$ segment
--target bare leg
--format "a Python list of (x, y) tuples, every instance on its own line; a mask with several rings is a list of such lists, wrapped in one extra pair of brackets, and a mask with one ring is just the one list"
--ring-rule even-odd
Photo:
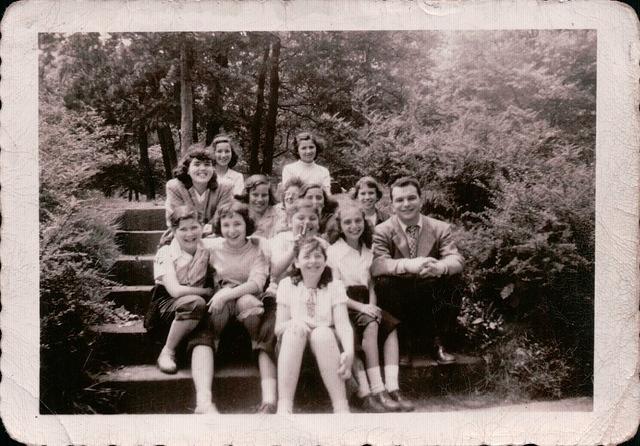
[(334, 409), (334, 413), (340, 413), (349, 412), (344, 381), (338, 375), (338, 371), (340, 360), (340, 354), (336, 338), (331, 328), (327, 327), (318, 327), (311, 331), (309, 338), (311, 347), (317, 361), (323, 381), (328, 392)]
[(210, 346), (204, 345), (198, 345), (193, 348), (191, 361), (192, 375), (196, 392), (196, 413), (203, 413), (216, 411), (214, 406), (212, 396), (212, 388), (214, 373), (214, 357), (213, 350)]
[(176, 320), (174, 319), (170, 327), (168, 335), (165, 343), (164, 348), (174, 353), (176, 349), (181, 340), (185, 338), (189, 333), (193, 331), (200, 321), (192, 319), (182, 320)]
[(293, 407), (293, 402), (300, 372), (302, 358), (307, 341), (307, 335), (301, 328), (293, 326), (284, 331), (281, 340), (280, 352), (278, 359), (278, 372), (277, 376), (278, 386), (278, 413), (292, 413)]
[(277, 377), (276, 366), (270, 356), (265, 352), (260, 350), (258, 357), (258, 362), (261, 380), (262, 398), (263, 403), (277, 404)]

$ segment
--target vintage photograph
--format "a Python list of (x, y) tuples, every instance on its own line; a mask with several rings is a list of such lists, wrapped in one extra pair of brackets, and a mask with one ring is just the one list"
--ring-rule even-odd
[(39, 277), (39, 414), (291, 414), (480, 413), (494, 409), (582, 412), (593, 411), (596, 164), (597, 31), (593, 29), (526, 29), (518, 30), (286, 31), (261, 32), (42, 32), (38, 34)]

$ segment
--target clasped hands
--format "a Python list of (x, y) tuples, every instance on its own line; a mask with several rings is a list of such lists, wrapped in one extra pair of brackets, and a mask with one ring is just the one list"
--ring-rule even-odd
[(441, 277), (446, 271), (446, 267), (443, 262), (432, 257), (416, 257), (418, 258), (408, 259), (405, 265), (407, 272), (417, 275), (422, 278), (437, 277)]

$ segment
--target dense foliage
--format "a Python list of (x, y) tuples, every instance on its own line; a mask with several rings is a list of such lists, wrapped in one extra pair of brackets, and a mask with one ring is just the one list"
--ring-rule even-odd
[[(84, 116), (93, 130), (81, 135), (92, 142), (82, 148), (54, 135), (41, 151), (58, 150), (83, 159), (85, 186), (109, 192), (135, 190), (151, 197), (175, 164), (179, 150), (184, 69), (189, 68), (193, 113), (193, 140), (208, 143), (220, 129), (233, 133), (243, 150), (239, 169), (245, 173), (278, 173), (283, 163), (289, 162), (293, 134), (300, 128), (315, 130), (326, 139), (327, 147), (320, 160), (346, 190), (362, 175), (371, 174), (387, 184), (400, 175), (415, 175), (424, 187), (426, 213), (456, 223), (458, 239), (467, 260), (465, 304), (459, 316), (471, 348), (487, 356), (490, 376), (507, 376), (535, 395), (561, 396), (563, 390), (589, 391), (592, 371), (594, 261), (596, 34), (590, 30), (541, 31), (362, 32), (78, 34), (74, 35), (41, 34), (41, 84), (68, 116)], [(532, 373), (517, 372), (519, 358), (505, 354), (505, 347), (525, 352), (527, 357), (546, 362), (545, 370), (524, 367)], [(557, 370), (551, 388), (527, 385)], [(185, 65), (185, 49), (191, 57)]]

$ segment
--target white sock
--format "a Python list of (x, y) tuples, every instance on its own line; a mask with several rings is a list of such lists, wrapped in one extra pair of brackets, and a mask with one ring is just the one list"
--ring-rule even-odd
[(357, 393), (358, 397), (363, 398), (371, 393), (371, 389), (370, 389), (368, 381), (367, 374), (364, 369), (359, 369), (356, 373), (356, 377), (358, 385)]
[(333, 412), (336, 413), (349, 413), (350, 411), (348, 403), (346, 399), (338, 401), (337, 400), (333, 406)]
[(267, 378), (261, 380), (262, 400), (265, 403), (276, 404), (277, 382), (275, 378)]
[(398, 378), (399, 370), (399, 365), (384, 365), (385, 376), (385, 380), (386, 386), (387, 391), (391, 392), (395, 390), (399, 390)]
[(293, 412), (293, 401), (278, 400), (277, 407), (277, 414), (292, 414)]
[(211, 392), (202, 392), (202, 394), (197, 394), (196, 402), (196, 406), (199, 407), (205, 407), (212, 403), (212, 396)]
[(385, 389), (382, 379), (380, 367), (376, 366), (365, 370), (369, 380), (372, 394), (379, 393)]

